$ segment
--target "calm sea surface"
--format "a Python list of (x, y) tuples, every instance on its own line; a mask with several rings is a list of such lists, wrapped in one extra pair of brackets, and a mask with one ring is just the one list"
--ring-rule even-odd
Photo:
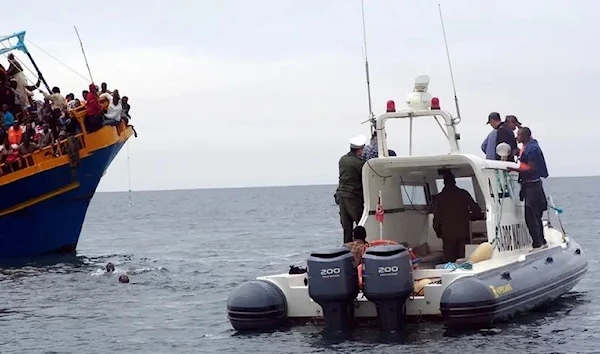
[[(0, 353), (267, 353), (422, 353), (496, 353), (510, 351), (514, 353), (583, 353), (600, 352), (600, 286), (598, 261), (600, 230), (598, 201), (600, 197), (600, 178), (550, 179), (545, 186), (565, 212), (563, 218), (570, 234), (582, 244), (589, 258), (589, 272), (580, 285), (550, 308), (488, 330), (449, 334), (440, 323), (422, 323), (409, 325), (403, 336), (384, 337), (375, 329), (359, 329), (349, 338), (331, 338), (324, 336), (320, 327), (299, 327), (269, 334), (235, 335), (226, 317), (226, 298), (235, 286), (256, 276), (289, 270), (289, 264), (302, 263), (312, 249), (339, 244), (341, 239), (337, 210), (332, 197), (334, 186), (233, 189), (133, 193), (133, 206), (128, 206), (128, 193), (101, 193), (94, 197), (83, 231), (76, 258), (50, 259), (46, 263), (0, 269)], [(132, 283), (120, 285), (117, 274), (104, 275), (101, 268), (108, 262), (116, 263), (117, 273), (128, 271)]]

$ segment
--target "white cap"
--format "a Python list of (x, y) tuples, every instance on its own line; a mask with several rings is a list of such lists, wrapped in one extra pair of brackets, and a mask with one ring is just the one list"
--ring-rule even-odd
[(367, 141), (367, 139), (365, 135), (358, 135), (349, 140), (350, 146), (352, 149), (356, 149), (363, 148), (365, 145)]

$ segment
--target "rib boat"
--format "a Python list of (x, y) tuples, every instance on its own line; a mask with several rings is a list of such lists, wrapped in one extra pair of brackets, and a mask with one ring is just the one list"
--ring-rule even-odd
[[(122, 121), (118, 126), (105, 126), (92, 132), (86, 128), (86, 106), (82, 105), (70, 111), (70, 118), (77, 121), (80, 128), (79, 133), (58, 140), (53, 144), (26, 155), (20, 157), (20, 167), (15, 169), (4, 165), (0, 166), (4, 172), (0, 177), (0, 258), (5, 259), (34, 257), (56, 252), (65, 253), (75, 252), (89, 204), (103, 175), (126, 142), (135, 132), (131, 126)], [(19, 52), (26, 55), (34, 66), (38, 76), (50, 92), (49, 87), (27, 48), (25, 44), (25, 30), (14, 34), (0, 37), (0, 54), (6, 55), (11, 52)]]
[[(519, 166), (516, 162), (488, 160), (460, 151), (457, 127), (461, 120), (440, 108), (439, 99), (428, 92), (429, 77), (425, 75), (416, 79), (414, 89), (406, 97), (407, 109), (396, 111), (394, 101), (388, 101), (387, 112), (374, 119), (374, 128), (377, 132), (378, 157), (368, 160), (363, 167), (364, 212), (359, 224), (366, 228), (368, 244), (359, 267), (354, 267), (352, 253), (345, 246), (314, 252), (307, 258), (307, 268), (292, 266), (287, 273), (263, 276), (239, 285), (230, 295), (227, 302), (227, 314), (233, 328), (238, 331), (273, 329), (295, 323), (324, 322), (326, 328), (334, 330), (350, 329), (362, 320), (374, 320), (383, 331), (399, 330), (407, 319), (422, 317), (438, 319), (449, 325), (483, 325), (504, 321), (553, 301), (570, 291), (586, 275), (588, 260), (580, 245), (565, 232), (560, 219), (561, 210), (553, 204), (552, 197), (548, 197), (550, 208), (542, 225), (548, 248), (533, 249), (524, 216), (524, 205), (519, 196), (518, 174), (508, 170)], [(485, 214), (485, 220), (470, 221), (470, 232), (465, 249), (466, 258), (449, 263), (442, 260), (442, 242), (433, 229), (433, 199), (439, 192), (443, 171), (452, 171), (459, 185), (466, 183), (471, 185), (473, 198)], [(410, 120), (409, 145), (413, 138), (412, 120), (435, 119), (447, 139), (449, 150), (447, 154), (432, 156), (389, 156), (386, 126), (395, 121)], [(558, 220), (558, 228), (551, 223), (550, 216)]]

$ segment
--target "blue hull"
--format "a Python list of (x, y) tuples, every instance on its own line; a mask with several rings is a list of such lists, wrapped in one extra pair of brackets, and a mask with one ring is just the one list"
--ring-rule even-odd
[(460, 278), (449, 285), (443, 292), (440, 303), (440, 308), (444, 321), (450, 325), (478, 325), (504, 321), (513, 317), (549, 303), (555, 300), (572, 289), (585, 275), (588, 265), (587, 257), (577, 243), (571, 239), (567, 247), (563, 249), (559, 247), (537, 252), (529, 255), (525, 261), (509, 265), (501, 269), (497, 269), (471, 277)]
[(0, 259), (32, 257), (54, 252), (75, 252), (82, 227), (89, 204), (104, 173), (124, 144), (121, 142), (93, 152), (90, 156), (81, 159), (78, 168), (71, 169), (68, 164), (61, 166), (21, 179), (0, 187), (0, 210), (4, 210), (65, 187), (74, 183), (79, 183), (79, 187), (18, 211), (0, 217)]

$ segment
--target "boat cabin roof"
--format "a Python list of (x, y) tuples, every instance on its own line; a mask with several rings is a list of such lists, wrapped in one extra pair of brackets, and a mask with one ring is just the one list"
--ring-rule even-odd
[(509, 167), (515, 167), (519, 166), (515, 162), (487, 160), (475, 155), (458, 153), (453, 153), (445, 155), (425, 156), (398, 156), (369, 159), (367, 168), (371, 168), (375, 172), (381, 174), (389, 173), (396, 174), (405, 174), (417, 176), (421, 174), (428, 174), (433, 173), (438, 174), (438, 170), (443, 169), (448, 169), (452, 171), (456, 178), (473, 176), (473, 171), (489, 169), (505, 170)]

